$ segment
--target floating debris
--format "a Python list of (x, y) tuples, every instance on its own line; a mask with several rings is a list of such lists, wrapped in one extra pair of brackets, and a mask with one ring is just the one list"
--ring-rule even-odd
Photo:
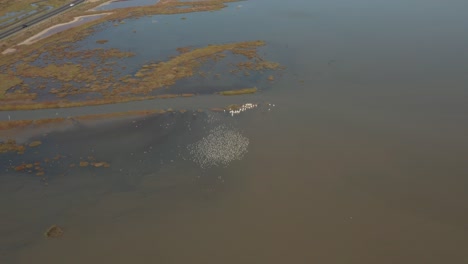
[(80, 161), (80, 165), (79, 163), (80, 167), (87, 167), (89, 164), (89, 162), (85, 161)]
[(48, 238), (58, 238), (62, 236), (63, 234), (64, 233), (62, 228), (56, 225), (52, 225), (52, 226), (48, 228), (49, 229), (45, 232), (45, 236)]
[(240, 160), (247, 152), (247, 148), (250, 140), (238, 132), (221, 125), (211, 130), (208, 135), (197, 142), (188, 146), (188, 150), (192, 156), (192, 160), (202, 168), (207, 168), (215, 166), (226, 166), (234, 160)]

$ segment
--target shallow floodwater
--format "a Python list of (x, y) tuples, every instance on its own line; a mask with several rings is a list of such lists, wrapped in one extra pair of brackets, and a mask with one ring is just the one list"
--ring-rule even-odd
[[(222, 11), (179, 15), (146, 17), (100, 31), (80, 44), (92, 47), (97, 39), (110, 39), (105, 45), (137, 52), (128, 65), (142, 65), (148, 60), (162, 60), (175, 53), (175, 47), (260, 39), (268, 43), (261, 51), (266, 59), (279, 62), (287, 67), (272, 85), (253, 96), (230, 98), (208, 95), (174, 100), (160, 100), (78, 109), (2, 113), (2, 117), (53, 115), (66, 116), (107, 110), (124, 111), (144, 105), (144, 109), (167, 108), (191, 110), (101, 123), (76, 123), (66, 129), (37, 134), (29, 140), (41, 140), (44, 144), (21, 155), (2, 155), (0, 184), (0, 263), (358, 263), (468, 263), (468, 190), (468, 153), (467, 90), (468, 4), (463, 1), (416, 0), (412, 1), (329, 0), (307, 1), (258, 0), (234, 3)], [(238, 114), (199, 112), (197, 108), (224, 106), (234, 101), (259, 105)], [(15, 172), (9, 167), (22, 162), (41, 161), (51, 159), (45, 166), (45, 177)], [(110, 168), (69, 167), (89, 158), (110, 163)], [(53, 223), (64, 228), (63, 238), (45, 239), (43, 233)], [(262, 88), (263, 80), (230, 77), (228, 85), (247, 82)]]
[(78, 18), (75, 22), (72, 22), (61, 24), (45, 30), (45, 31), (39, 33), (28, 41), (29, 42), (34, 42), (52, 35), (66, 30), (86, 23), (100, 18), (102, 15), (97, 14), (99, 15), (90, 15)]
[(116, 1), (111, 1), (107, 2), (102, 5), (95, 8), (95, 10), (109, 10), (128, 7), (139, 6), (151, 5), (160, 1), (156, 0), (114, 0)]

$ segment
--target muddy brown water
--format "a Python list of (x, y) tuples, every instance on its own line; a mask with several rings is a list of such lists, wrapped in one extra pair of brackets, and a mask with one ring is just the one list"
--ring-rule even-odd
[[(269, 88), (256, 95), (233, 98), (206, 96), (175, 100), (153, 101), (79, 109), (59, 109), (59, 115), (126, 110), (137, 108), (184, 108), (192, 111), (96, 124), (77, 124), (65, 130), (36, 135), (28, 140), (40, 139), (44, 144), (22, 156), (2, 155), (0, 187), (0, 263), (360, 263), (468, 263), (468, 181), (467, 64), (468, 37), (466, 33), (468, 5), (462, 1), (343, 1), (258, 1), (235, 2), (223, 11), (182, 15), (188, 20), (175, 16), (144, 18), (102, 31), (83, 43), (90, 43), (121, 34), (125, 28), (141, 27), (137, 34), (141, 41), (114, 40), (115, 45), (140, 50), (141, 54), (160, 54), (148, 40), (159, 43), (162, 50), (194, 43), (263, 39), (267, 41), (266, 58), (283, 63), (288, 68)], [(212, 129), (222, 125), (249, 140), (248, 152), (225, 166), (201, 169), (186, 147), (207, 137)], [(197, 107), (233, 103), (263, 102), (262, 106), (232, 116), (226, 113), (196, 112)], [(46, 174), (44, 178), (26, 173), (13, 172), (9, 166), (57, 155), (67, 156), (44, 165)], [(111, 163), (111, 168), (68, 167), (89, 156)], [(37, 118), (57, 114), (52, 110), (22, 112), (2, 112), (2, 119), (15, 114)], [(53, 223), (63, 228), (63, 237), (56, 239), (45, 239), (43, 234)], [(210, 148), (220, 153), (225, 150), (217, 145)]]

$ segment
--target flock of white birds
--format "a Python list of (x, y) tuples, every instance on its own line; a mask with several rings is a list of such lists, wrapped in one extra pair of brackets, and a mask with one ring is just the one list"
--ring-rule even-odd
[(196, 142), (188, 146), (188, 149), (192, 160), (202, 168), (208, 168), (216, 166), (226, 166), (234, 160), (240, 160), (247, 152), (247, 148), (249, 144), (249, 139), (244, 136), (240, 133), (221, 124), (210, 131), (207, 136)]
[(232, 116), (237, 115), (235, 114), (240, 114), (240, 113), (257, 107), (258, 106), (257, 104), (247, 103), (245, 104), (244, 104), (237, 109), (233, 110), (229, 110), (229, 114)]

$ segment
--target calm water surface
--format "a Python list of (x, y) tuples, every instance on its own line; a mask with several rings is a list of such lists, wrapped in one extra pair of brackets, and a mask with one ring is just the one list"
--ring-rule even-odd
[[(353, 263), (468, 263), (468, 176), (468, 102), (468, 34), (468, 1), (413, 0), (409, 1), (331, 0), (304, 1), (259, 0), (234, 3), (220, 12), (147, 17), (103, 30), (83, 41), (82, 45), (89, 47), (98, 39), (110, 39), (107, 45), (137, 52), (129, 61), (136, 68), (151, 58), (158, 61), (175, 54), (174, 47), (262, 39), (269, 44), (260, 51), (267, 59), (279, 62), (287, 67), (282, 76), (259, 94), (232, 99), (215, 96), (204, 96), (174, 101), (173, 108), (194, 110), (201, 106), (223, 106), (232, 100), (263, 104), (234, 116), (228, 114), (192, 111), (89, 125), (77, 124), (68, 129), (37, 136), (44, 144), (20, 157), (2, 156), (3, 173), (0, 178), (0, 263), (320, 263), (324, 264)], [(190, 148), (199, 142), (207, 142), (206, 149), (230, 156), (237, 143), (248, 142), (247, 153), (239, 153), (228, 165), (201, 168)], [(22, 161), (32, 162), (57, 155), (67, 156), (48, 163), (46, 178), (12, 172), (7, 167)], [(169, 107), (167, 100), (88, 108), (93, 111)], [(111, 163), (111, 168), (70, 168), (69, 164), (89, 156)], [(52, 224), (61, 225), (65, 232), (61, 239), (44, 239), (43, 232)], [(231, 78), (225, 86), (235, 82), (263, 86), (262, 80)], [(20, 115), (52, 115), (58, 111), (16, 113)], [(60, 109), (60, 115), (78, 115), (78, 109)], [(222, 127), (224, 131), (217, 141), (212, 141), (213, 130)]]

